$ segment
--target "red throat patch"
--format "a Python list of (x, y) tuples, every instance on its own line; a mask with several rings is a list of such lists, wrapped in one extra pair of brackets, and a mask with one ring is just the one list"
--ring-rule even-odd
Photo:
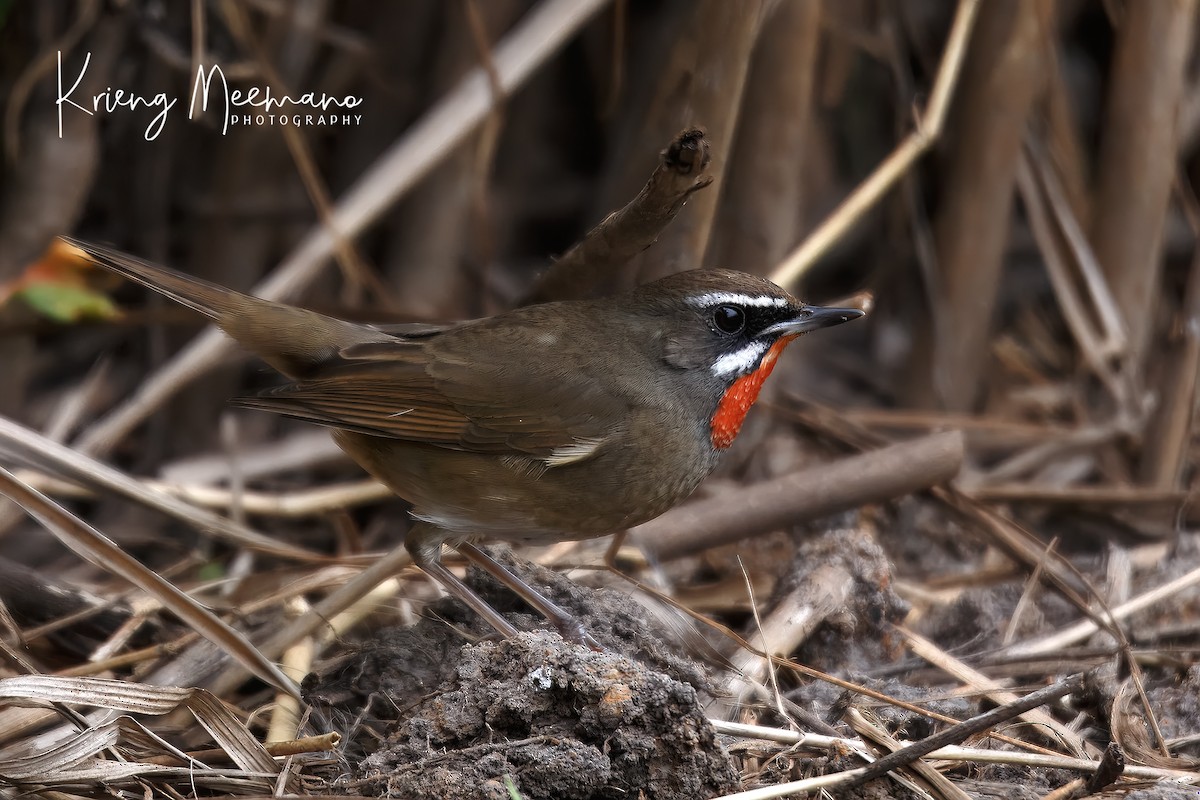
[(772, 345), (762, 358), (758, 367), (755, 371), (737, 379), (724, 393), (711, 420), (711, 438), (713, 446), (718, 449), (726, 449), (732, 444), (738, 434), (748, 412), (758, 397), (762, 386), (772, 371), (779, 356), (787, 345), (799, 334), (781, 338)]

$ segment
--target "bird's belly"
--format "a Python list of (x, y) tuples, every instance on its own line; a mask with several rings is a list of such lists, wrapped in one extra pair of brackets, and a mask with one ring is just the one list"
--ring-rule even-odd
[(717, 455), (710, 451), (664, 463), (647, 464), (618, 452), (548, 469), (537, 468), (537, 462), (444, 449), (428, 445), (337, 431), (334, 438), (353, 458), (376, 477), (413, 504), (413, 515), (456, 535), (510, 541), (548, 541), (590, 538), (610, 534), (656, 517), (686, 498), (715, 465)]

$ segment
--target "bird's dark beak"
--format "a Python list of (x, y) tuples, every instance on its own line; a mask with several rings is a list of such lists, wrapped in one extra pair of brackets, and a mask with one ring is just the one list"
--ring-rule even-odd
[(845, 308), (810, 306), (803, 306), (799, 312), (791, 319), (777, 323), (769, 327), (764, 333), (783, 336), (800, 334), (823, 328), (834, 326), (864, 316), (866, 312), (855, 308)]

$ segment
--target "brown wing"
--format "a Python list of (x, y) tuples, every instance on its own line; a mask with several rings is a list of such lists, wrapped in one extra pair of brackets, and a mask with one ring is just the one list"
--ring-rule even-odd
[[(571, 368), (547, 372), (543, 350), (528, 348), (524, 336), (511, 336), (511, 328), (482, 333), (473, 325), (454, 329), (450, 335), (435, 334), (412, 340), (354, 345), (342, 351), (340, 358), (316, 378), (286, 385), (253, 398), (238, 401), (240, 405), (273, 411), (313, 422), (372, 435), (421, 442), (454, 449), (502, 455), (508, 454), (544, 459), (552, 466), (588, 458), (623, 422), (628, 403), (599, 391), (591, 376), (574, 361), (567, 362)], [(539, 379), (529, 380), (534, 371)]]

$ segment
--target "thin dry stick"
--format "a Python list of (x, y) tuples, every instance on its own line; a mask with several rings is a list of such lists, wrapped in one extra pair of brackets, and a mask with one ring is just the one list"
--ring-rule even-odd
[(721, 176), (719, 208), (704, 263), (716, 265), (756, 265), (757, 270), (778, 263), (798, 242), (803, 232), (798, 223), (804, 216), (806, 202), (811, 198), (811, 187), (797, 177), (814, 158), (815, 127), (812, 121), (817, 112), (814, 89), (824, 57), (821, 20), (826, 11), (821, 2), (783, 2), (774, 10), (755, 43), (733, 139), (722, 142), (730, 168)]
[(995, 511), (976, 502), (953, 487), (936, 487), (932, 490), (935, 497), (943, 502), (947, 508), (961, 515), (965, 521), (988, 538), (990, 542), (1015, 562), (1032, 568), (1040, 562), (1044, 562), (1044, 572), (1050, 585), (1058, 591), (1082, 613), (1090, 618), (1099, 618), (1080, 591), (1077, 583), (1073, 578), (1077, 575), (1071, 562), (1060, 554), (1048, 554), (1040, 540), (1019, 524)]
[[(987, 526), (997, 538), (997, 542), (1028, 563), (1061, 564), (1062, 572), (1057, 569), (1050, 570), (1053, 584), (1086, 616), (1100, 625), (1118, 641), (1123, 660), (1127, 662), (1132, 679), (1138, 690), (1147, 718), (1161, 748), (1166, 750), (1153, 709), (1145, 693), (1139, 665), (1133, 655), (1128, 640), (1103, 595), (1099, 593), (1085, 575), (1078, 570), (1073, 563), (1047, 551), (1045, 559), (1033, 560), (1031, 551), (1037, 538), (1012, 521), (978, 506), (973, 512), (974, 520)], [(1102, 610), (1096, 613), (1072, 586), (1069, 580), (1071, 576), (1084, 586)], [(934, 491), (940, 496), (953, 497), (954, 491), (939, 487)], [(966, 510), (960, 503), (957, 508)]]
[(1082, 691), (1085, 675), (1081, 673), (1069, 677), (1028, 695), (1021, 699), (971, 718), (948, 729), (879, 759), (867, 767), (850, 781), (849, 785), (859, 785), (926, 756), (946, 745), (958, 743), (975, 734), (980, 733), (1001, 723), (1069, 694)]
[(1090, 226), (1091, 240), (1114, 296), (1120, 301), (1129, 339), (1127, 370), (1134, 375), (1142, 373), (1155, 321), (1158, 296), (1162, 290), (1163, 234), (1178, 157), (1177, 113), (1185, 94), (1197, 0), (1174, 0), (1170, 2), (1126, 3), (1117, 31), (1102, 119), (1094, 182), (1095, 201)]
[[(1028, 656), (1052, 653), (1080, 642), (1103, 628), (1093, 619), (1087, 619), (1056, 633), (1037, 640), (1015, 645), (1007, 650), (1008, 654), (1016, 656)], [(1127, 618), (1132, 615), (1195, 585), (1200, 584), (1200, 567), (1169, 582), (1135, 597), (1113, 608), (1110, 613), (1114, 623)]]
[(0, 417), (0, 454), (7, 454), (25, 463), (32, 463), (69, 479), (121, 495), (179, 520), (212, 536), (229, 542), (237, 546), (296, 560), (321, 561), (327, 558), (316, 553), (272, 539), (249, 528), (190, 505), (166, 494), (149, 489), (142, 483), (101, 462), (72, 450), (10, 420)]
[(1102, 330), (1103, 338), (1099, 339), (1100, 349), (1097, 356), (1104, 359), (1122, 355), (1128, 344), (1128, 336), (1121, 311), (1100, 265), (1072, 208), (1065, 191), (1046, 154), (1038, 144), (1027, 139), (1023, 162), (1028, 166), (1043, 192), (1054, 220), (1074, 258), (1095, 316)]
[(1115, 742), (1110, 742), (1095, 772), (1088, 778), (1079, 778), (1043, 796), (1042, 800), (1070, 800), (1099, 793), (1120, 778), (1126, 766), (1123, 752)]
[[(973, 692), (981, 691), (994, 702), (1007, 705), (1015, 702), (1016, 696), (985, 675), (951, 656), (928, 640), (899, 626), (894, 626), (907, 639), (909, 647), (914, 654), (939, 668), (956, 679), (970, 686)], [(1032, 708), (1021, 715), (1023, 720), (1031, 725), (1044, 727), (1053, 733), (1053, 737), (1067, 745), (1075, 756), (1082, 756), (1085, 751), (1083, 737), (1067, 728), (1041, 709)]]
[(79, 42), (94, 28), (103, 6), (98, 0), (90, 0), (79, 4), (72, 15), (72, 23), (69, 29), (55, 40), (46, 42), (44, 46), (21, 73), (10, 84), (4, 110), (3, 124), (4, 156), (12, 163), (21, 157), (22, 114), (42, 79), (53, 73), (63, 52), (74, 51)]
[(904, 388), (907, 397), (916, 404), (966, 410), (974, 405), (982, 389), (1010, 223), (1014, 177), (1020, 154), (1022, 136), (1044, 73), (1041, 55), (1046, 51), (1048, 4), (1039, 0), (1014, 0), (1004, 3), (983, 3), (959, 81), (960, 87), (950, 119), (955, 135), (946, 143), (939, 182), (939, 204), (931, 221), (934, 250), (934, 267), (928, 270), (928, 312), (916, 315), (912, 372)]
[[(738, 564), (742, 574), (755, 624), (761, 641), (763, 651), (773, 655), (772, 642), (768, 641), (755, 597), (752, 582), (749, 574), (739, 556)], [(769, 658), (762, 662), (769, 678), (772, 699), (775, 704), (777, 713), (784, 719), (790, 719), (784, 706), (782, 694), (779, 687), (774, 661)]]
[[(280, 692), (276, 697), (266, 737), (267, 741), (284, 741), (296, 738), (301, 714), (300, 699)], [(315, 645), (312, 635), (297, 640), (283, 652), (280, 666), (299, 683), (312, 669), (312, 664), (315, 657)], [(293, 597), (285, 604), (284, 613), (290, 618), (294, 618), (308, 611), (310, 606), (303, 597)]]
[(705, 264), (723, 178), (731, 162), (728, 156), (737, 133), (746, 79), (761, 28), (770, 18), (779, 0), (696, 0), (672, 7), (673, 34), (654, 50), (655, 69), (643, 79), (648, 84), (630, 121), (615, 152), (615, 166), (605, 182), (605, 202), (612, 206), (637, 184), (642, 162), (637, 156), (644, 140), (657, 141), (670, 135), (681, 124), (701, 124), (721, 149), (715, 150), (711, 171), (717, 182), (713, 190), (698, 194), (689, 202), (691, 207), (663, 231), (658, 248), (634, 259), (623, 273), (626, 281), (642, 283)]
[(1017, 184), (1036, 241), (1063, 317), (1088, 365), (1111, 391), (1116, 387), (1116, 378), (1110, 363), (1111, 358), (1123, 350), (1126, 344), (1123, 329), (1119, 339), (1096, 330), (1071, 277), (1070, 270), (1059, 244), (1066, 234), (1059, 219), (1059, 232), (1052, 227), (1051, 222), (1054, 218), (1049, 212), (1048, 203), (1043, 195), (1044, 183), (1039, 186), (1027, 149), (1018, 166)]
[(865, 768), (859, 768), (786, 783), (717, 797), (713, 800), (772, 800), (776, 798), (793, 797), (812, 792), (848, 785), (852, 779), (863, 772)]
[(872, 206), (882, 198), (940, 138), (951, 98), (959, 76), (968, 41), (981, 0), (959, 0), (953, 23), (924, 116), (918, 118), (913, 131), (899, 147), (815, 230), (773, 272), (771, 279), (778, 284), (788, 286), (799, 280), (809, 268), (856, 224)]
[[(1155, 710), (1146, 691), (1142, 668), (1125, 633), (1124, 629), (1112, 615), (1112, 609), (1104, 594), (1100, 592), (1085, 575), (1079, 573), (1080, 579), (1084, 581), (1102, 609), (1107, 616), (1108, 632), (1117, 642), (1121, 658), (1125, 661), (1129, 672), (1129, 679), (1135, 688), (1144, 711), (1145, 717), (1161, 755), (1169, 758), (1171, 755), (1161, 730)], [(1126, 558), (1126, 566), (1129, 566)]]
[(1055, 536), (1046, 547), (1046, 558), (1039, 560), (1033, 571), (1027, 579), (1021, 595), (1013, 611), (1001, 642), (1002, 646), (1010, 645), (1015, 638), (1018, 627), (1026, 612), (1033, 607), (1033, 598), (1037, 589), (1041, 584), (1041, 577), (1046, 561), (1054, 551), (1059, 540)]
[(206, 61), (207, 20), (206, 3), (201, 0), (192, 0), (191, 5), (191, 67), (189, 75), (197, 76), (201, 67)]
[[(1051, 754), (1019, 752), (947, 745), (925, 755), (930, 760), (960, 763), (988, 763), (1078, 771), (1088, 773), (1097, 773), (1103, 762)], [(865, 746), (857, 740), (713, 719), (708, 719), (715, 731), (722, 735), (773, 742), (802, 749), (824, 751), (858, 751)], [(1200, 783), (1200, 772), (1131, 765), (1126, 767), (1124, 774), (1129, 777), (1146, 780), (1167, 780), (1185, 783)]]
[(1142, 506), (1166, 505), (1179, 506), (1191, 499), (1193, 493), (1186, 490), (1162, 490), (1123, 485), (1106, 484), (1075, 486), (1048, 486), (1038, 483), (1007, 483), (971, 488), (966, 493), (977, 501), (991, 503), (1029, 502), (1046, 504), (1111, 506), (1115, 505)]
[(463, 0), (464, 9), (472, 41), (482, 66), (486, 72), (493, 97), (493, 106), (476, 141), (474, 161), (472, 166), (473, 184), (471, 191), (471, 212), (474, 217), (472, 224), (479, 232), (476, 245), (482, 264), (494, 262), (494, 226), (489, 199), (489, 185), (505, 120), (505, 107), (508, 101), (494, 62), (491, 43), (483, 15), (476, 0)]
[[(255, 295), (274, 300), (285, 300), (313, 281), (337, 244), (331, 229), (348, 238), (364, 230), (456, 148), (488, 116), (493, 100), (483, 69), (476, 69), (406, 132), (335, 205), (329, 225), (314, 228), (270, 277), (256, 288)], [(86, 431), (77, 442), (80, 449), (93, 455), (106, 452), (184, 386), (220, 364), (233, 347), (218, 331), (210, 328), (143, 382), (131, 398)], [(495, 66), (506, 93), (512, 93), (589, 20), (605, 6), (609, 0), (542, 0), (495, 49)]]
[(610, 214), (551, 266), (529, 293), (526, 303), (585, 297), (602, 281), (611, 279), (631, 258), (652, 245), (663, 230), (679, 213), (692, 194), (710, 185), (714, 179), (707, 172), (711, 157), (710, 144), (700, 129), (687, 129), (676, 135), (660, 155), (660, 162), (638, 195), (624, 207)]
[[(341, 567), (324, 569), (314, 576), (310, 574), (290, 583), (276, 593), (242, 603), (238, 611), (244, 615), (253, 615), (261, 612), (293, 597), (328, 589), (344, 582), (346, 573), (354, 574), (352, 570)], [(197, 640), (198, 634), (190, 632), (166, 644), (153, 646), (121, 655), (105, 662), (84, 665), (60, 671), (64, 675), (89, 675), (168, 655), (175, 655)], [(398, 583), (393, 580), (380, 584), (367, 600), (345, 612), (327, 620), (318, 637), (317, 645), (322, 649), (335, 637), (350, 627), (362, 618), (362, 612), (371, 604), (380, 602), (384, 593), (395, 593)]]
[[(732, 641), (741, 649), (757, 657), (773, 661), (776, 665), (790, 670), (798, 675), (822, 681), (846, 690), (936, 721), (956, 724), (958, 720), (912, 703), (907, 702), (788, 659), (778, 657), (756, 648), (730, 628), (689, 608), (674, 598), (616, 569), (612, 569), (613, 573), (639, 590), (676, 609)], [(994, 732), (989, 735), (998, 741), (1028, 750), (1054, 755), (1041, 746), (1015, 739)]]
[[(880, 725), (870, 720), (858, 709), (852, 707), (846, 712), (845, 719), (858, 734), (890, 752), (896, 752), (902, 749), (904, 745), (893, 737)], [(912, 765), (912, 769), (944, 798), (956, 800), (972, 800), (971, 796), (951, 782), (930, 764), (922, 760), (917, 760)]]
[[(763, 651), (777, 657), (792, 653), (832, 614), (844, 608), (855, 587), (854, 577), (843, 565), (828, 562), (817, 567), (789, 593), (779, 600), (764, 620), (759, 620), (756, 607), (755, 614)], [(749, 651), (739, 650), (730, 657), (734, 677), (732, 683), (739, 702), (743, 701), (746, 690), (745, 681), (760, 682), (764, 677), (763, 673), (769, 670), (772, 684), (776, 684), (774, 662)]]
[[(327, 466), (332, 463), (349, 463), (350, 459), (333, 441), (327, 429), (303, 427), (281, 438), (255, 443), (245, 442), (240, 454), (243, 474), (248, 481), (270, 476), (283, 472), (297, 472), (310, 468)], [(210, 452), (181, 457), (158, 466), (158, 475), (167, 483), (214, 485), (223, 483), (226, 476), (226, 459), (224, 453)]]
[[(1043, 467), (1054, 459), (1069, 454), (1093, 450), (1099, 445), (1113, 441), (1128, 433), (1129, 426), (1121, 417), (1106, 422), (1081, 428), (1060, 438), (1049, 440), (1030, 447), (1000, 462), (979, 477), (978, 483), (1005, 482), (1017, 479)], [(964, 489), (974, 488), (974, 485), (964, 485)]]
[(81, 419), (87, 415), (108, 382), (112, 362), (106, 358), (99, 361), (78, 384), (67, 390), (62, 399), (56, 403), (50, 418), (43, 427), (43, 434), (52, 441), (63, 442), (75, 430)]
[[(393, 498), (395, 494), (391, 489), (371, 479), (323, 486), (288, 492), (247, 492), (237, 495), (233, 490), (221, 487), (131, 478), (150, 492), (159, 492), (201, 508), (229, 510), (236, 502), (244, 513), (262, 516), (285, 518), (311, 517)], [(89, 498), (99, 496), (95, 490), (42, 473), (29, 470), (15, 470), (15, 474), (31, 486), (51, 496), (73, 498)]]
[[(978, 503), (951, 485), (937, 485), (930, 488), (931, 493), (949, 509), (960, 515), (968, 525), (985, 535), (1016, 563), (1032, 566), (1042, 561), (1045, 553), (1043, 545), (1034, 535), (1012, 520)], [(882, 438), (818, 407), (811, 407), (803, 417), (803, 421), (815, 429), (861, 449), (876, 446)], [(1100, 619), (1078, 589), (1079, 573), (1069, 561), (1058, 554), (1045, 561), (1044, 570), (1050, 584), (1089, 618)]]

